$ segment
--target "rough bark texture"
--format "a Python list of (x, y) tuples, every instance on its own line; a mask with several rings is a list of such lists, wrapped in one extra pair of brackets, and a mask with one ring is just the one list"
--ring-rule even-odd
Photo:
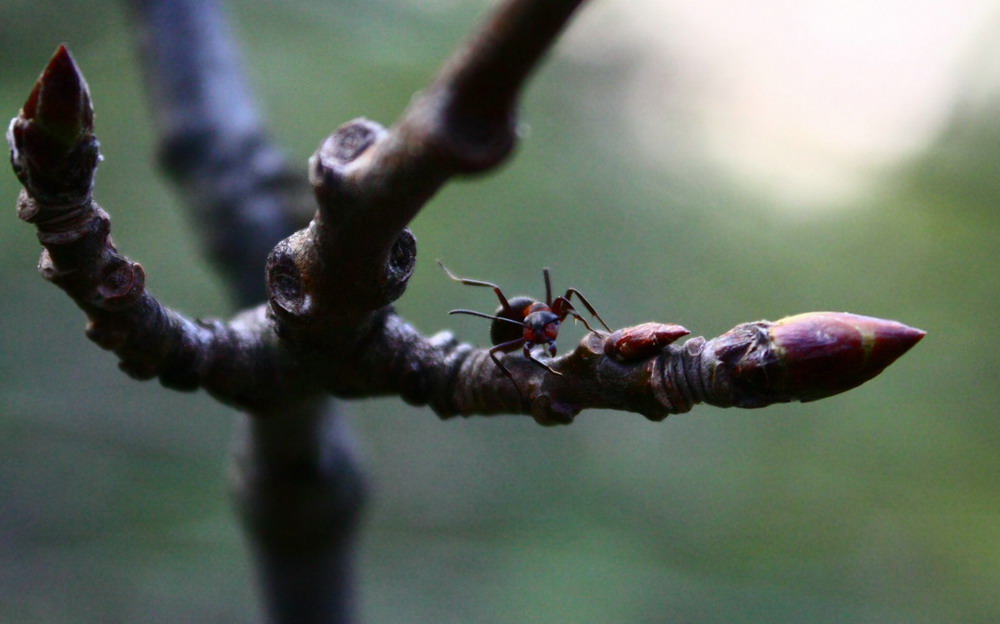
[(186, 391), (201, 388), (250, 415), (242, 424), (234, 462), (234, 496), (256, 558), (267, 612), (274, 622), (339, 622), (352, 620), (351, 553), (365, 490), (348, 433), (329, 399), (396, 395), (413, 404), (427, 404), (442, 417), (508, 413), (527, 414), (543, 425), (568, 424), (584, 408), (607, 408), (636, 412), (653, 420), (688, 411), (697, 403), (756, 408), (778, 402), (814, 400), (842, 392), (872, 378), (923, 337), (924, 333), (896, 322), (850, 314), (823, 312), (743, 324), (715, 339), (693, 338), (674, 344), (688, 330), (672, 324), (649, 323), (608, 333), (590, 332), (572, 351), (541, 366), (518, 353), (502, 355), (508, 375), (485, 350), (460, 343), (447, 331), (425, 338), (390, 307), (403, 292), (416, 261), (416, 242), (406, 226), (450, 176), (484, 171), (502, 162), (514, 148), (517, 100), (525, 81), (582, 1), (505, 0), (494, 11), (394, 125), (387, 129), (363, 118), (346, 123), (320, 146), (307, 171), (317, 209), (302, 230), (306, 177), (294, 175), (265, 135), (220, 11), (213, 2), (137, 0), (131, 4), (160, 136), (161, 160), (188, 201), (209, 253), (229, 279), (235, 300), (245, 305), (268, 298), (226, 322), (191, 320), (165, 306), (146, 290), (143, 268), (118, 252), (110, 237), (110, 217), (92, 200), (93, 174), (100, 160), (88, 88), (67, 49), (60, 47), (8, 131), (14, 169), (24, 187), (18, 203), (18, 216), (36, 226), (42, 247), (42, 276), (64, 289), (89, 318), (87, 336), (119, 357), (123, 371), (138, 379), (158, 378), (167, 387)]

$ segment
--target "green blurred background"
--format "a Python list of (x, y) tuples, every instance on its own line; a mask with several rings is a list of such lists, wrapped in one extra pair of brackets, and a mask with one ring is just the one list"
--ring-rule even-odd
[[(572, 285), (584, 291), (613, 327), (649, 320), (675, 321), (711, 337), (741, 322), (813, 310), (844, 310), (901, 320), (930, 332), (924, 341), (880, 377), (857, 390), (820, 402), (742, 411), (703, 407), (656, 425), (629, 413), (585, 411), (571, 428), (542, 429), (522, 416), (440, 421), (430, 412), (385, 399), (348, 406), (373, 489), (360, 551), (360, 608), (365, 622), (901, 622), (1000, 622), (1000, 396), (996, 384), (1000, 175), (1000, 79), (994, 66), (1000, 10), (989, 10), (943, 98), (949, 108), (927, 144), (870, 167), (862, 161), (847, 164), (870, 175), (851, 192), (782, 192), (782, 171), (756, 178), (712, 155), (694, 121), (702, 114), (681, 57), (660, 74), (668, 89), (645, 93), (634, 69), (651, 65), (645, 38), (615, 35), (628, 2), (609, 0), (585, 16), (531, 84), (524, 107), (525, 137), (515, 158), (496, 175), (450, 184), (414, 222), (421, 262), (399, 309), (427, 334), (449, 326), (465, 339), (484, 344), (489, 330), (482, 320), (445, 317), (452, 307), (493, 308), (490, 294), (447, 281), (432, 261), (440, 256), (457, 272), (537, 295), (541, 266), (552, 266), (557, 289)], [(202, 394), (180, 394), (124, 377), (113, 358), (85, 340), (80, 311), (34, 271), (39, 248), (33, 230), (14, 216), (17, 185), (12, 173), (0, 176), (0, 452), (0, 622), (260, 622), (247, 555), (227, 499), (225, 473), (235, 414)], [(356, 115), (391, 123), (488, 4), (484, 2), (268, 2), (232, 2), (233, 21), (274, 135), (301, 166), (326, 134)], [(127, 22), (118, 3), (6, 0), (0, 10), (0, 113), (13, 117), (57, 43), (67, 41), (91, 84), (104, 156), (95, 196), (112, 215), (116, 244), (146, 268), (150, 289), (172, 306), (193, 316), (227, 316), (233, 311), (199, 254), (190, 223), (152, 164), (153, 136)], [(722, 2), (713, 18), (731, 32), (741, 27)], [(896, 101), (873, 87), (869, 101), (881, 114)], [(666, 24), (657, 35), (667, 43), (689, 34)], [(789, 4), (762, 3), (777, 15)], [(564, 346), (580, 337), (567, 328)], [(734, 111), (752, 103), (732, 98)], [(903, 27), (885, 23), (886, 37)]]

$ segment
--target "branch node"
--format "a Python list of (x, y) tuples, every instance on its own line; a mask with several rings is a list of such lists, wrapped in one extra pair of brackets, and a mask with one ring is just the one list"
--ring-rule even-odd
[(448, 330), (442, 330), (428, 338), (428, 342), (431, 347), (435, 349), (439, 349), (443, 351), (451, 351), (461, 344), (453, 332)]
[(662, 413), (644, 414), (650, 420), (659, 421), (671, 414), (685, 413), (691, 410), (694, 404), (704, 400), (705, 392), (704, 387), (700, 380), (702, 375), (701, 359), (706, 339), (699, 336), (689, 340), (679, 347), (669, 346), (654, 360), (650, 382), (653, 395), (663, 408)]
[(122, 257), (117, 264), (111, 264), (97, 289), (98, 301), (93, 302), (99, 307), (108, 311), (118, 311), (126, 309), (135, 303), (144, 292), (145, 274), (141, 265)]
[(90, 319), (85, 330), (86, 337), (103, 349), (109, 351), (113, 351), (122, 347), (126, 342), (128, 338), (128, 330), (122, 326), (97, 320), (98, 319)]
[(497, 98), (496, 94), (458, 99), (452, 89), (452, 84), (431, 89), (416, 98), (409, 112), (408, 121), (414, 126), (406, 131), (421, 137), (432, 153), (456, 173), (471, 174), (482, 172), (495, 167), (506, 159), (514, 149), (518, 138), (516, 113), (513, 109), (514, 102), (481, 101), (480, 97)]
[(158, 373), (157, 367), (154, 363), (126, 360), (121, 360), (118, 365), (119, 369), (132, 378), (141, 381), (147, 381), (156, 377)]
[(344, 124), (326, 139), (310, 159), (309, 178), (319, 203), (321, 211), (328, 212), (334, 207), (343, 208), (344, 201), (353, 193), (346, 185), (347, 167), (388, 133), (386, 129), (376, 122), (363, 118), (358, 118)]
[(266, 283), (270, 308), (281, 322), (276, 325), (280, 335), (284, 328), (284, 323), (296, 324), (309, 316), (313, 310), (313, 302), (307, 282), (309, 278), (308, 268), (315, 264), (303, 257), (312, 254), (313, 247), (309, 239), (311, 228), (296, 232), (276, 245), (269, 256), (266, 267)]
[(381, 286), (382, 295), (386, 305), (397, 300), (404, 292), (415, 266), (417, 249), (415, 237), (408, 228), (404, 228), (394, 243), (390, 252), (384, 274), (384, 280)]
[(548, 427), (560, 425), (567, 425), (572, 424), (576, 415), (579, 413), (580, 409), (575, 407), (568, 403), (555, 400), (548, 394), (541, 394), (535, 398), (531, 403), (531, 415), (537, 424)]

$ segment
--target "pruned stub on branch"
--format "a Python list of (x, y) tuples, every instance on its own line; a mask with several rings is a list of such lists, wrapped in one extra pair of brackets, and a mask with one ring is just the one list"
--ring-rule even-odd
[[(565, 355), (538, 361), (530, 354), (545, 326), (532, 329), (524, 313), (525, 337), (509, 339), (525, 352), (472, 348), (445, 332), (429, 338), (421, 335), (395, 313), (390, 304), (402, 295), (416, 262), (416, 241), (406, 226), (451, 176), (488, 170), (503, 161), (514, 146), (517, 101), (524, 83), (580, 2), (538, 2), (511, 0), (502, 4), (389, 129), (364, 118), (349, 122), (324, 141), (310, 161), (308, 175), (318, 208), (311, 223), (275, 245), (266, 264), (267, 303), (245, 311), (228, 323), (193, 321), (163, 305), (146, 290), (143, 268), (117, 251), (110, 238), (110, 217), (92, 200), (93, 175), (99, 161), (89, 89), (65, 46), (58, 49), (8, 130), (13, 168), (24, 187), (18, 206), (19, 217), (36, 225), (43, 249), (42, 274), (65, 290), (89, 317), (88, 337), (118, 354), (123, 370), (140, 379), (158, 377), (165, 385), (180, 389), (204, 388), (221, 400), (255, 413), (327, 393), (346, 398), (395, 394), (414, 404), (429, 404), (441, 416), (506, 413), (527, 413), (543, 424), (569, 423), (584, 408), (604, 408), (634, 411), (656, 420), (690, 410), (695, 403), (752, 408), (778, 402), (815, 400), (850, 389), (872, 378), (921, 339), (925, 333), (897, 322), (845, 313), (819, 312), (739, 325), (718, 338), (676, 341), (689, 332), (676, 324), (651, 322), (612, 331), (592, 331)], [(546, 301), (551, 314), (576, 314), (568, 300), (579, 292), (570, 289), (564, 297)]]

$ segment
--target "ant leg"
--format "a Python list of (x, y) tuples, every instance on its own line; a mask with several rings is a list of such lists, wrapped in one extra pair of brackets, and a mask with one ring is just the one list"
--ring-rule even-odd
[[(558, 297), (554, 303), (553, 312), (562, 317), (571, 316), (576, 320), (580, 321), (586, 328), (589, 332), (598, 333), (583, 316), (581, 316), (568, 300), (564, 297)], [(597, 318), (603, 323), (603, 320), (598, 317)], [(612, 331), (608, 327), (608, 332)]]
[(545, 301), (546, 305), (551, 308), (553, 303), (550, 276), (550, 271), (548, 267), (544, 267), (543, 270), (543, 275), (545, 287), (546, 295)]
[(496, 345), (489, 350), (489, 356), (495, 364), (513, 384), (523, 402), (524, 396), (520, 389), (511, 372), (500, 360), (497, 356), (497, 352), (504, 351), (516, 346), (524, 341), (523, 337), (518, 339)]
[(525, 342), (523, 349), (524, 356), (530, 361), (551, 373), (558, 376), (563, 376), (563, 374), (537, 359), (531, 354), (531, 350), (534, 345), (529, 342)]
[(513, 311), (506, 297), (498, 285), (488, 282), (473, 279), (461, 278), (452, 273), (439, 259), (437, 263), (446, 274), (450, 278), (465, 285), (485, 287), (493, 289), (505, 313), (513, 314)]
[[(489, 319), (496, 321), (502, 321), (522, 327), (523, 327), (523, 322), (519, 322), (509, 318), (488, 314), (466, 309), (455, 309), (448, 312), (449, 315), (464, 314)], [(501, 346), (512, 347), (519, 340), (523, 340), (519, 338), (519, 339), (505, 343)]]
[(558, 297), (553, 303), (552, 308), (552, 312), (564, 320), (566, 316), (571, 316), (576, 320), (580, 321), (585, 326), (588, 331), (596, 333), (596, 331), (588, 322), (584, 317), (580, 315), (566, 297)]
[(584, 317), (579, 314), (573, 309), (566, 310), (568, 316), (572, 316), (575, 320), (579, 320), (585, 327), (589, 332), (598, 333), (588, 322)]
[[(612, 331), (605, 321), (601, 317), (596, 310), (585, 297), (583, 294), (574, 288), (569, 288), (563, 297), (561, 297), (556, 301), (563, 300), (568, 307), (568, 310), (575, 310), (569, 300), (575, 294), (587, 310), (590, 313), (603, 325), (608, 332)], [(579, 319), (579, 315), (574, 315)], [(587, 326), (585, 321), (585, 326)], [(593, 330), (588, 327), (588, 329)]]

